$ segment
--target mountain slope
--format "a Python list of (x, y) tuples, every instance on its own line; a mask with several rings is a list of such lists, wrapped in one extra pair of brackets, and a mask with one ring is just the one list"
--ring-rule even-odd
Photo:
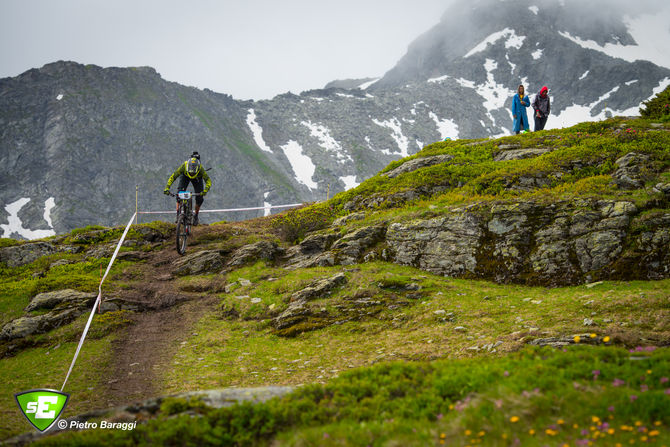
[[(670, 70), (644, 61), (629, 62), (583, 46), (586, 40), (598, 45), (634, 45), (623, 14), (593, 1), (586, 6), (576, 3), (481, 0), (453, 4), (438, 25), (412, 43), (406, 56), (380, 80), (365, 79), (330, 82), (327, 88), (260, 101), (238, 101), (228, 96), (164, 81), (152, 68), (107, 69), (64, 62), (55, 63), (0, 82), (0, 161), (3, 171), (0, 193), (4, 236), (34, 238), (92, 224), (114, 225), (125, 220), (133, 208), (135, 185), (139, 185), (141, 210), (170, 210), (173, 205), (159, 194), (168, 176), (193, 150), (199, 150), (215, 184), (205, 206), (210, 209), (259, 206), (316, 200), (357, 185), (392, 161), (415, 153), (431, 142), (448, 139), (509, 135), (511, 124), (509, 108), (516, 85), (523, 81), (531, 94), (545, 84), (551, 88), (552, 112), (547, 127), (562, 127), (615, 114), (636, 114), (639, 104), (670, 84)], [(233, 220), (265, 214), (261, 211), (215, 215), (210, 221)]]

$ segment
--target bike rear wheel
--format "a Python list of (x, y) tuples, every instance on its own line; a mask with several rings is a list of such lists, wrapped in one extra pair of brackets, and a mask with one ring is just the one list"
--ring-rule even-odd
[(180, 255), (184, 255), (186, 251), (188, 234), (189, 232), (189, 226), (186, 220), (186, 218), (183, 214), (178, 216), (176, 231), (176, 245), (177, 251)]

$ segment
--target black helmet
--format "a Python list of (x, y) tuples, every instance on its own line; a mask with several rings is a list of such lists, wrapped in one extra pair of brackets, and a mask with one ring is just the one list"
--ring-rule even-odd
[(200, 162), (199, 158), (193, 157), (191, 157), (186, 163), (186, 167), (187, 175), (190, 177), (194, 177), (198, 172), (200, 166)]
[(191, 158), (198, 158), (196, 159), (200, 160), (200, 156), (198, 152), (196, 151), (194, 151), (191, 156)]

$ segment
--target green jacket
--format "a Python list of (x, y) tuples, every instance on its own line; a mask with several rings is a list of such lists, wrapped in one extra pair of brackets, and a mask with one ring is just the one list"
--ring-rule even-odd
[(182, 164), (179, 167), (170, 177), (167, 182), (166, 189), (169, 189), (174, 181), (182, 175), (184, 175), (188, 178), (193, 179), (201, 178), (205, 180), (205, 185), (203, 190), (204, 194), (208, 192), (211, 186), (211, 180), (209, 176), (205, 170), (202, 165), (200, 165), (196, 174), (192, 176), (188, 175), (186, 168), (189, 161), (187, 161)]

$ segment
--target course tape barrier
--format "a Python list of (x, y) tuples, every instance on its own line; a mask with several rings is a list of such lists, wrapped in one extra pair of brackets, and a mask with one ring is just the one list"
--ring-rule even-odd
[[(297, 204), (276, 205), (257, 207), (240, 208), (220, 209), (207, 210), (201, 209), (199, 213), (229, 212), (242, 211), (263, 210), (268, 209), (287, 208), (291, 208), (303, 205), (302, 203), (295, 203)], [(140, 211), (136, 214), (164, 214), (175, 213), (175, 209), (170, 211)]]
[(102, 299), (102, 285), (106, 278), (116, 258), (121, 246), (125, 239), (132, 223), (135, 218), (137, 213), (135, 213), (129, 221), (117, 245), (112, 257), (102, 278), (99, 285), (99, 291), (86, 325), (80, 339), (70, 366), (61, 389), (62, 392), (73, 369), (86, 336), (89, 329), (96, 310), (98, 307)]

